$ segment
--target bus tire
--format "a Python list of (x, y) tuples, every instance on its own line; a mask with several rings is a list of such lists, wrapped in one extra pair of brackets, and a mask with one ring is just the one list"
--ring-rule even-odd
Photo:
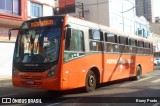
[(136, 80), (140, 80), (141, 76), (141, 73), (142, 71), (140, 66), (137, 66), (136, 71), (135, 81)]
[(95, 90), (96, 86), (96, 81), (97, 83), (95, 74), (91, 69), (87, 74), (85, 84), (85, 88), (86, 92), (91, 92)]

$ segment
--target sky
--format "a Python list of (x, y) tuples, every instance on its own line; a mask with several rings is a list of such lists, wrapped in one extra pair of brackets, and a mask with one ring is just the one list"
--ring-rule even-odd
[(153, 8), (154, 12), (154, 16), (157, 17), (157, 16), (160, 17), (160, 0), (154, 0)]

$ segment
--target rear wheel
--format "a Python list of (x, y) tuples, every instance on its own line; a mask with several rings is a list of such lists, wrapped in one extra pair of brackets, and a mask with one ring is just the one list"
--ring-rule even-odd
[(96, 77), (94, 72), (90, 70), (87, 74), (85, 84), (85, 90), (88, 92), (94, 91), (96, 87)]
[(137, 66), (136, 71), (136, 75), (135, 80), (139, 80), (141, 77), (141, 73), (142, 71), (140, 66)]

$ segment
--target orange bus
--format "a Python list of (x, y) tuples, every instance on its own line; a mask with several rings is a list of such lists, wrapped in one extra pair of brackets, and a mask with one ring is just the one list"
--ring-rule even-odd
[(127, 34), (110, 28), (105, 26), (99, 25), (95, 23), (90, 22), (66, 15), (67, 16), (55, 16), (43, 17), (30, 20), (23, 22), (19, 30), (15, 46), (13, 61), (13, 73), (12, 78), (13, 86), (19, 87), (38, 88), (49, 90), (57, 90), (61, 91), (71, 89), (84, 87), (87, 92), (93, 91), (99, 83), (102, 83), (115, 80), (131, 77), (133, 77), (138, 80), (144, 74), (153, 70), (153, 46), (152, 42), (146, 39), (142, 38), (138, 36)]

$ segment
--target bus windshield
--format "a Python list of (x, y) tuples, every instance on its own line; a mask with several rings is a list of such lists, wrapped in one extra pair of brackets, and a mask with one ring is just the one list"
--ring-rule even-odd
[(60, 42), (61, 29), (53, 26), (46, 26), (48, 27), (43, 27), (23, 29), (20, 30), (19, 33), (16, 43), (15, 51), (14, 56), (14, 62), (19, 63), (49, 63), (57, 61), (59, 52)]

